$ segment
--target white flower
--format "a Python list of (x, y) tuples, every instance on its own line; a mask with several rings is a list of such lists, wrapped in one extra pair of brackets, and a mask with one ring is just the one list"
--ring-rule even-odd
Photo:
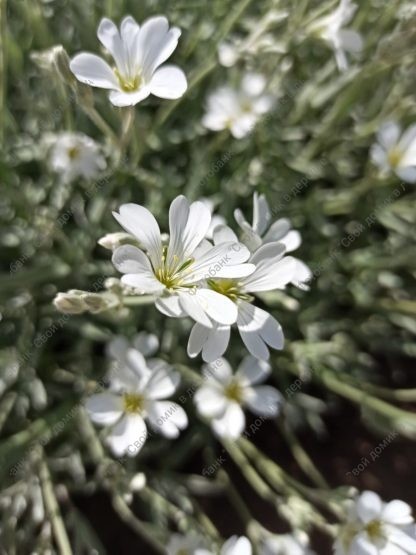
[(97, 55), (84, 52), (75, 56), (70, 63), (70, 68), (80, 82), (93, 86), (111, 90), (109, 97), (111, 102), (116, 106), (132, 106), (143, 100), (152, 94), (161, 98), (174, 99), (181, 97), (187, 89), (187, 80), (182, 70), (172, 65), (166, 65), (159, 68), (171, 55), (176, 48), (181, 32), (177, 27), (169, 28), (168, 20), (162, 16), (152, 17), (139, 26), (132, 16), (128, 16), (123, 19), (119, 30), (111, 20), (104, 18), (100, 23), (97, 31), (97, 35), (101, 43), (114, 59), (115, 67), (111, 68), (109, 64)]
[(336, 61), (339, 69), (344, 72), (348, 67), (348, 62), (345, 52), (356, 54), (362, 51), (363, 47), (363, 41), (361, 35), (355, 30), (344, 28), (353, 18), (358, 6), (350, 0), (341, 0), (340, 4), (334, 12), (320, 19), (312, 25), (312, 30), (318, 34), (320, 38), (328, 42), (335, 52)]
[(259, 118), (271, 109), (273, 102), (272, 96), (263, 93), (267, 82), (262, 75), (250, 73), (243, 78), (240, 91), (227, 86), (224, 86), (216, 90), (208, 97), (207, 108), (207, 112), (202, 120), (202, 124), (207, 128), (214, 131), (219, 131), (228, 128), (234, 137), (238, 139), (247, 135), (251, 132)]
[(218, 47), (218, 56), (220, 64), (225, 67), (230, 67), (234, 66), (238, 59), (239, 55), (238, 48), (234, 45), (228, 42), (221, 42)]
[(377, 135), (378, 142), (371, 147), (371, 156), (372, 160), (380, 169), (382, 173), (386, 174), (391, 170), (401, 179), (406, 182), (412, 183), (416, 183), (416, 124), (410, 126), (403, 134), (399, 125), (396, 122), (392, 121), (382, 125)]
[(220, 555), (252, 555), (252, 548), (250, 543), (248, 539), (243, 536), (239, 537), (234, 535), (225, 542), (222, 547), (220, 551)]
[[(251, 294), (278, 289), (282, 289), (293, 280), (297, 267), (296, 259), (289, 257), (285, 257), (285, 246), (281, 243), (274, 242), (263, 245), (250, 257), (249, 262), (255, 266), (255, 270), (247, 277), (228, 279), (221, 279), (217, 276), (207, 281), (208, 286), (213, 290), (225, 296), (234, 303), (238, 313), (236, 323), (241, 337), (249, 352), (257, 358), (265, 360), (269, 358), (269, 346), (275, 349), (282, 349), (284, 341), (283, 333), (280, 324), (267, 312), (251, 304), (254, 298)], [(202, 357), (205, 362), (212, 362), (226, 352), (230, 337), (230, 325), (220, 324), (216, 321), (207, 326), (198, 321), (192, 328), (188, 343), (188, 355), (195, 358), (202, 350)], [(225, 226), (214, 229), (214, 243), (219, 246), (226, 241), (237, 240), (232, 230)]]
[(356, 500), (351, 510), (347, 523), (341, 528), (339, 536), (334, 546), (335, 555), (414, 555), (416, 551), (416, 537), (411, 527), (414, 522), (411, 507), (406, 503), (400, 500), (394, 500), (385, 504), (376, 493), (369, 491), (364, 491)]
[[(248, 223), (240, 209), (234, 210), (234, 216), (237, 222), (243, 231), (241, 241), (249, 248), (251, 252), (255, 252), (261, 245), (272, 242), (280, 242), (284, 244), (287, 252), (291, 252), (299, 247), (302, 241), (300, 233), (292, 229), (290, 220), (286, 218), (281, 218), (277, 220), (270, 225), (272, 214), (265, 195), (259, 195), (255, 192), (253, 196), (253, 217), (252, 224)], [(302, 289), (308, 289), (307, 284), (312, 277), (312, 273), (308, 266), (298, 259), (294, 258), (296, 262), (296, 271), (292, 283), (296, 286)]]
[(106, 162), (100, 151), (100, 147), (94, 140), (82, 133), (65, 132), (55, 136), (47, 138), (47, 141), (51, 146), (49, 153), (49, 163), (52, 170), (60, 175), (64, 183), (68, 183), (79, 177), (90, 179), (97, 177), (101, 171), (106, 168)]
[(246, 407), (256, 414), (268, 418), (274, 418), (278, 413), (280, 404), (282, 400), (281, 394), (274, 387), (257, 385), (265, 380), (271, 371), (268, 363), (258, 360), (248, 355), (243, 360), (235, 374), (226, 360), (222, 358), (217, 359), (214, 363), (203, 366), (204, 383), (197, 391), (194, 397), (198, 412), (211, 421), (211, 427), (218, 436), (230, 439), (237, 439), (243, 431), (245, 426), (245, 417), (242, 407)]
[(307, 536), (298, 538), (291, 534), (286, 534), (282, 535), (274, 535), (267, 538), (263, 541), (259, 550), (259, 555), (315, 555), (314, 552), (309, 549)]
[[(156, 358), (146, 361), (143, 353), (150, 354), (157, 348), (157, 338), (140, 333), (133, 343), (136, 348), (132, 348), (124, 338), (118, 337), (109, 344), (108, 353), (116, 362), (109, 374), (109, 391), (91, 396), (86, 402), (86, 409), (94, 423), (111, 427), (106, 441), (116, 456), (135, 456), (143, 446), (148, 434), (145, 420), (148, 421), (152, 430), (168, 438), (176, 438), (181, 430), (187, 427), (188, 422), (186, 414), (179, 404), (164, 400), (174, 393), (179, 383), (179, 375), (164, 361)], [(142, 348), (141, 353), (137, 348)]]
[(184, 196), (178, 196), (171, 204), (169, 214), (170, 239), (168, 245), (163, 244), (159, 227), (153, 215), (144, 207), (134, 204), (122, 205), (114, 216), (126, 231), (136, 237), (143, 250), (131, 245), (125, 245), (117, 248), (113, 254), (113, 262), (116, 268), (125, 275), (121, 278), (121, 282), (144, 293), (154, 295), (156, 307), (164, 314), (173, 317), (189, 316), (202, 325), (212, 327), (214, 322), (228, 326), (236, 321), (238, 310), (233, 301), (205, 284), (206, 280), (211, 277), (236, 278), (250, 274), (254, 269), (253, 264), (243, 264), (250, 255), (248, 249), (237, 241), (230, 241), (214, 246), (204, 239), (209, 228), (211, 220), (210, 210), (202, 203), (198, 201), (190, 204)]

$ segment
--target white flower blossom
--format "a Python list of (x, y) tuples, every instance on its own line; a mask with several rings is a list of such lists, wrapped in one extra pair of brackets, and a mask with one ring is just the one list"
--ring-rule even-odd
[(127, 16), (121, 21), (120, 31), (111, 20), (105, 18), (100, 22), (97, 32), (98, 39), (114, 59), (115, 67), (113, 68), (105, 61), (97, 55), (84, 52), (75, 56), (70, 63), (70, 68), (79, 81), (95, 87), (111, 90), (109, 97), (112, 104), (119, 107), (132, 106), (145, 99), (151, 94), (161, 98), (174, 99), (181, 97), (187, 89), (187, 80), (182, 70), (173, 65), (167, 65), (160, 67), (171, 55), (176, 48), (181, 32), (176, 26), (169, 29), (168, 20), (162, 16), (152, 17), (139, 26), (132, 16)]
[[(252, 294), (279, 289), (284, 289), (287, 284), (293, 281), (297, 266), (296, 259), (285, 255), (286, 250), (283, 243), (274, 242), (263, 245), (250, 257), (249, 262), (256, 267), (253, 273), (245, 277), (229, 279), (220, 279), (218, 275), (207, 281), (207, 285), (213, 290), (226, 297), (235, 304), (237, 312), (236, 324), (241, 337), (250, 354), (259, 359), (266, 360), (270, 357), (268, 346), (278, 350), (283, 348), (284, 338), (281, 326), (268, 312), (253, 305), (254, 296)], [(230, 339), (231, 324), (221, 324), (216, 321), (207, 326), (198, 321), (192, 328), (188, 343), (188, 353), (189, 357), (196, 357), (202, 350), (202, 359), (207, 362), (212, 362), (225, 353)], [(218, 246), (237, 240), (233, 231), (224, 225), (214, 229), (214, 243)]]
[(240, 91), (227, 86), (221, 87), (209, 95), (207, 103), (207, 111), (202, 120), (202, 124), (207, 128), (213, 131), (219, 131), (225, 129), (229, 129), (232, 135), (238, 139), (242, 138), (250, 133), (261, 116), (270, 110), (273, 104), (273, 100), (272, 96), (265, 93), (266, 81), (262, 75), (251, 73), (247, 73), (242, 80)]
[[(284, 244), (287, 252), (295, 251), (300, 245), (302, 241), (300, 233), (296, 230), (291, 229), (291, 223), (289, 219), (285, 218), (280, 218), (271, 224), (272, 213), (265, 195), (259, 195), (255, 192), (253, 196), (253, 217), (252, 224), (248, 223), (240, 209), (234, 210), (234, 216), (237, 222), (243, 231), (241, 241), (249, 248), (251, 252), (255, 252), (261, 245), (273, 242), (280, 242)], [(308, 289), (307, 283), (312, 278), (312, 273), (308, 266), (298, 259), (294, 258), (296, 262), (296, 271), (292, 283), (296, 286), (302, 289)]]
[(341, 0), (339, 5), (336, 10), (314, 23), (312, 27), (312, 31), (318, 34), (319, 37), (328, 43), (334, 51), (338, 68), (342, 71), (348, 70), (348, 62), (346, 52), (357, 54), (363, 50), (363, 40), (360, 34), (356, 31), (345, 27), (353, 18), (358, 6), (350, 0)]
[(400, 500), (394, 500), (385, 504), (376, 493), (369, 491), (364, 491), (355, 501), (351, 508), (347, 522), (341, 527), (340, 532), (334, 546), (335, 555), (414, 555), (416, 551), (416, 537), (411, 507), (406, 503)]
[(229, 325), (236, 321), (238, 313), (237, 307), (231, 299), (205, 284), (207, 279), (213, 277), (234, 279), (249, 275), (254, 269), (253, 264), (243, 264), (250, 255), (248, 249), (237, 241), (230, 241), (214, 246), (204, 239), (209, 228), (211, 220), (210, 210), (202, 203), (198, 201), (190, 204), (184, 196), (178, 196), (171, 204), (169, 214), (170, 239), (167, 245), (163, 244), (159, 227), (153, 215), (144, 207), (134, 204), (121, 205), (119, 212), (113, 214), (123, 228), (137, 239), (143, 249), (130, 245), (119, 246), (113, 253), (113, 264), (123, 275), (121, 282), (141, 292), (155, 296), (155, 305), (163, 314), (173, 317), (189, 316), (202, 325), (212, 327), (214, 323)]
[(377, 142), (371, 147), (371, 158), (374, 164), (378, 166), (383, 174), (387, 174), (391, 171), (395, 173), (399, 178), (408, 183), (416, 183), (416, 124), (411, 125), (404, 133), (396, 122), (390, 121), (382, 125), (377, 135)]
[(249, 540), (245, 537), (231, 536), (223, 545), (219, 551), (210, 549), (204, 548), (205, 541), (193, 533), (187, 535), (173, 534), (170, 539), (166, 547), (166, 555), (252, 555), (252, 549)]
[(274, 418), (278, 413), (282, 397), (278, 390), (271, 386), (257, 384), (264, 381), (270, 373), (270, 365), (251, 356), (246, 356), (234, 375), (227, 360), (221, 358), (203, 367), (204, 383), (196, 392), (194, 399), (198, 412), (203, 416), (210, 419), (212, 429), (218, 436), (230, 439), (235, 439), (239, 437), (245, 428), (245, 416), (242, 407), (247, 407), (255, 414), (268, 418)]
[(98, 176), (102, 170), (106, 169), (106, 162), (101, 152), (100, 146), (92, 139), (83, 133), (73, 132), (64, 132), (57, 135), (50, 136), (46, 139), (46, 143), (50, 145), (49, 154), (49, 164), (52, 170), (61, 176), (63, 182), (68, 183), (80, 177), (87, 179), (92, 179)]
[(180, 431), (187, 427), (188, 421), (186, 414), (181, 406), (165, 399), (173, 395), (180, 381), (178, 373), (173, 371), (172, 367), (162, 360), (155, 358), (146, 360), (144, 355), (151, 355), (158, 346), (157, 337), (140, 333), (131, 346), (125, 338), (118, 337), (109, 344), (108, 354), (116, 361), (109, 374), (109, 391), (93, 395), (87, 399), (85, 405), (92, 421), (97, 424), (110, 427), (109, 433), (106, 437), (106, 441), (115, 456), (135, 456), (143, 446), (148, 434), (145, 419), (149, 423), (152, 430), (170, 439), (178, 437)]

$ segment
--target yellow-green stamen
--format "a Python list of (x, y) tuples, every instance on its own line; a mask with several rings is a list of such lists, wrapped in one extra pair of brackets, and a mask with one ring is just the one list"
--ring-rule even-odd
[(125, 413), (136, 414), (140, 414), (144, 408), (145, 400), (143, 396), (139, 394), (131, 393), (127, 393), (123, 395), (123, 408)]
[(121, 75), (117, 68), (113, 70), (119, 82), (120, 88), (125, 92), (133, 92), (138, 90), (141, 86), (143, 81), (141, 76), (142, 75), (138, 74), (132, 77), (126, 77)]
[(241, 283), (234, 279), (208, 279), (207, 282), (209, 287), (213, 290), (227, 297), (235, 302), (239, 299), (249, 301), (253, 300), (251, 296), (241, 291)]
[(240, 405), (243, 399), (243, 389), (240, 384), (236, 381), (231, 381), (226, 387), (224, 391), (224, 394), (227, 399), (237, 402)]

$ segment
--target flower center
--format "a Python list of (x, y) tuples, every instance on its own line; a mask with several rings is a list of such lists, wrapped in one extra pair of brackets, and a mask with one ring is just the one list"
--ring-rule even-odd
[(127, 393), (123, 395), (123, 407), (125, 413), (135, 414), (139, 414), (143, 411), (145, 403), (145, 398), (139, 394)]
[(213, 290), (229, 298), (235, 302), (239, 299), (249, 301), (253, 300), (251, 296), (241, 291), (241, 283), (236, 280), (232, 279), (208, 279), (207, 282), (209, 287)]
[(390, 150), (388, 154), (388, 160), (391, 166), (391, 167), (395, 168), (399, 165), (401, 160), (403, 156), (403, 153), (399, 148), (395, 147)]
[(67, 153), (70, 160), (74, 160), (79, 157), (80, 153), (80, 149), (78, 146), (74, 146), (69, 148), (68, 147)]
[(377, 520), (373, 520), (368, 523), (365, 528), (368, 535), (373, 542), (381, 537), (382, 537), (382, 525), (381, 521)]
[(241, 404), (243, 399), (243, 389), (239, 383), (238, 381), (234, 380), (229, 383), (224, 390), (224, 394), (227, 399), (237, 402), (239, 404)]
[(154, 271), (158, 280), (168, 289), (175, 289), (181, 287), (186, 287), (187, 285), (183, 283), (185, 276), (183, 272), (193, 264), (194, 259), (190, 258), (182, 262), (177, 255), (173, 255), (168, 264), (168, 246), (163, 247), (162, 261), (162, 265)]
[(143, 79), (139, 73), (132, 77), (126, 77), (121, 75), (117, 68), (115, 67), (114, 72), (119, 82), (120, 88), (125, 92), (131, 92), (136, 91), (140, 88), (143, 83)]

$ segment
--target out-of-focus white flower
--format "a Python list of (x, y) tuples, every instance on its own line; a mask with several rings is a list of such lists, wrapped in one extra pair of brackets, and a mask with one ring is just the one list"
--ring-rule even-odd
[[(265, 195), (259, 195), (255, 192), (253, 196), (253, 217), (252, 224), (248, 223), (240, 209), (234, 210), (234, 216), (237, 222), (243, 231), (241, 241), (249, 248), (251, 252), (255, 252), (261, 245), (273, 242), (280, 242), (284, 244), (287, 252), (295, 251), (300, 245), (302, 241), (300, 233), (292, 229), (290, 220), (286, 218), (280, 218), (271, 224), (272, 214)], [(296, 262), (296, 270), (292, 283), (296, 286), (302, 289), (308, 289), (307, 284), (312, 277), (312, 273), (308, 266), (298, 259), (294, 258)]]
[(353, 18), (358, 6), (350, 0), (342, 0), (335, 11), (313, 23), (311, 30), (332, 47), (335, 53), (336, 60), (338, 67), (341, 71), (345, 71), (348, 67), (348, 62), (346, 52), (357, 54), (363, 50), (363, 40), (360, 34), (356, 31), (345, 27)]
[[(276, 349), (283, 349), (284, 338), (281, 326), (269, 313), (253, 305), (254, 298), (252, 294), (279, 289), (284, 289), (287, 284), (293, 281), (297, 266), (295, 259), (285, 255), (285, 247), (283, 243), (274, 242), (263, 245), (250, 257), (249, 262), (255, 266), (255, 271), (246, 277), (229, 279), (220, 279), (216, 276), (207, 280), (207, 285), (213, 290), (226, 297), (234, 303), (237, 310), (237, 316), (236, 323), (241, 337), (249, 352), (255, 357), (266, 361), (270, 356), (269, 347)], [(212, 362), (224, 354), (228, 346), (231, 326), (212, 322), (210, 327), (197, 322), (192, 329), (188, 343), (188, 355), (195, 358), (202, 350), (202, 357), (205, 362)], [(233, 231), (225, 226), (214, 229), (214, 244), (219, 245), (237, 239)]]
[[(130, 346), (124, 338), (118, 337), (109, 344), (108, 353), (116, 361), (109, 374), (109, 392), (96, 394), (87, 399), (85, 406), (92, 420), (97, 424), (111, 427), (106, 441), (116, 456), (135, 456), (143, 446), (147, 437), (146, 419), (154, 431), (168, 438), (176, 438), (181, 430), (187, 427), (188, 421), (185, 411), (176, 403), (165, 400), (174, 393), (180, 381), (178, 373), (169, 365), (161, 359), (145, 359), (142, 352)], [(157, 337), (140, 334), (133, 344), (140, 346), (145, 353), (152, 353), (157, 342)]]
[(239, 537), (234, 535), (225, 542), (222, 547), (220, 551), (220, 555), (252, 555), (252, 548), (250, 543), (248, 539), (243, 536)]
[(400, 500), (394, 500), (385, 504), (376, 493), (369, 491), (364, 491), (355, 501), (351, 509), (347, 522), (342, 526), (337, 540), (334, 545), (335, 555), (414, 555), (416, 551), (416, 537), (412, 528), (414, 521), (411, 508), (408, 504)]
[(132, 106), (143, 100), (152, 94), (161, 98), (174, 99), (181, 97), (187, 89), (187, 80), (182, 70), (172, 65), (166, 65), (159, 68), (171, 55), (176, 48), (181, 32), (177, 27), (169, 28), (168, 20), (162, 16), (152, 17), (139, 26), (132, 16), (127, 16), (121, 21), (120, 31), (111, 20), (104, 18), (100, 23), (96, 34), (104, 47), (111, 55), (115, 63), (115, 69), (111, 68), (109, 64), (97, 55), (84, 52), (75, 56), (70, 63), (70, 68), (80, 82), (93, 86), (111, 90), (109, 97), (111, 102), (117, 107)]
[(403, 133), (397, 122), (391, 121), (382, 125), (377, 135), (377, 142), (372, 147), (370, 152), (373, 163), (377, 165), (384, 175), (392, 171), (402, 180), (409, 183), (416, 183), (416, 124), (412, 125)]
[(254, 264), (244, 264), (250, 255), (248, 249), (236, 240), (213, 246), (205, 239), (211, 220), (210, 210), (202, 203), (198, 201), (190, 204), (184, 196), (178, 196), (171, 204), (169, 214), (170, 237), (168, 246), (163, 244), (160, 229), (153, 215), (143, 206), (132, 204), (121, 205), (119, 213), (113, 215), (126, 231), (136, 237), (143, 250), (131, 245), (120, 246), (114, 251), (112, 260), (115, 266), (123, 275), (121, 282), (139, 291), (155, 296), (155, 305), (163, 314), (173, 317), (189, 316), (202, 325), (212, 327), (214, 322), (225, 325), (233, 324), (237, 318), (237, 307), (231, 299), (206, 285), (206, 280), (213, 276), (233, 279), (248, 275), (254, 271)]
[(197, 391), (194, 398), (198, 412), (203, 416), (210, 419), (212, 428), (218, 436), (230, 439), (235, 439), (239, 437), (245, 428), (245, 416), (242, 407), (247, 407), (255, 414), (268, 418), (274, 418), (278, 413), (282, 397), (278, 390), (271, 386), (257, 385), (266, 379), (270, 372), (270, 367), (268, 363), (259, 360), (251, 356), (247, 356), (243, 360), (235, 374), (226, 360), (222, 358), (217, 359), (214, 363), (203, 366), (203, 372), (205, 380), (203, 385)]
[(230, 87), (226, 86), (221, 87), (209, 95), (207, 103), (207, 111), (202, 120), (202, 124), (207, 128), (213, 131), (219, 131), (225, 129), (229, 129), (232, 135), (238, 139), (244, 137), (250, 133), (261, 116), (270, 110), (273, 104), (273, 97), (265, 93), (266, 79), (261, 75), (252, 73), (248, 73), (243, 78), (240, 90), (236, 90)]
[(232, 44), (227, 42), (222, 42), (218, 47), (218, 56), (220, 64), (225, 67), (231, 67), (235, 64), (239, 57), (238, 48)]
[(82, 133), (65, 132), (50, 138), (46, 141), (51, 144), (49, 155), (49, 163), (52, 170), (61, 176), (63, 182), (68, 183), (79, 177), (90, 179), (97, 177), (101, 171), (106, 168), (106, 162), (101, 152), (100, 146), (94, 140)]
[(296, 537), (291, 534), (285, 534), (283, 535), (274, 535), (267, 538), (262, 542), (258, 551), (260, 555), (315, 555), (314, 552), (309, 549), (308, 544), (308, 539), (305, 533), (303, 537)]

